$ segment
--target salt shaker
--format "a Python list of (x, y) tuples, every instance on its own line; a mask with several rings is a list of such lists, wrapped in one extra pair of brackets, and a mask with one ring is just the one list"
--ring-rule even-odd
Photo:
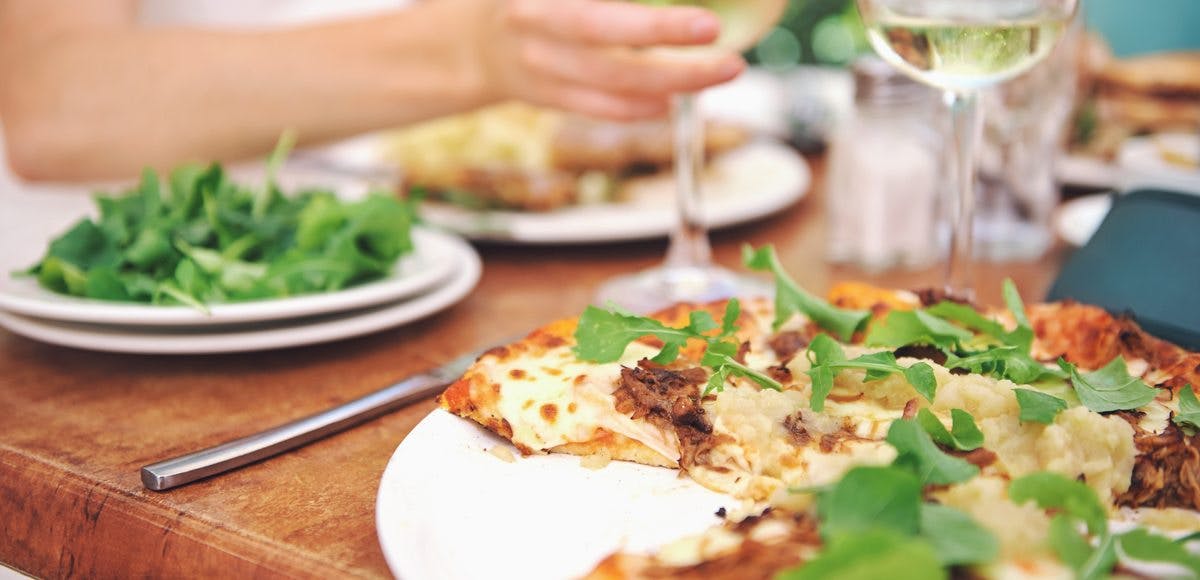
[(835, 132), (831, 141), (828, 185), (826, 190), (828, 215), (827, 259), (832, 262), (853, 264), (870, 271), (879, 271), (895, 267), (918, 267), (930, 265), (940, 257), (938, 227), (939, 195), (945, 183), (940, 168), (943, 147), (942, 114), (937, 92), (906, 77), (876, 57), (863, 57), (852, 66), (855, 83), (855, 103), (851, 113)]

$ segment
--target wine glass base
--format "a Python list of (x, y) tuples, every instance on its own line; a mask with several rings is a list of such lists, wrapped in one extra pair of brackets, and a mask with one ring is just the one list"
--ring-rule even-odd
[(691, 302), (700, 303), (735, 297), (770, 296), (774, 293), (772, 285), (761, 279), (738, 274), (717, 266), (705, 266), (699, 267), (661, 266), (632, 274), (621, 276), (605, 282), (598, 291), (594, 303), (602, 307), (612, 305), (634, 313), (648, 314), (679, 302)]

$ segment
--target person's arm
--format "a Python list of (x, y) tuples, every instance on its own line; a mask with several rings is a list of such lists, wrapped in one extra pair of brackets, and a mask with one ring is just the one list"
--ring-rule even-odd
[(708, 56), (683, 63), (628, 46), (701, 43), (715, 39), (718, 24), (713, 14), (689, 9), (659, 9), (600, 0), (435, 0), (381, 16), (273, 31), (227, 31), (140, 27), (136, 22), (136, 2), (129, 0), (46, 2), (42, 0), (0, 0), (0, 115), (5, 131), (10, 164), (16, 173), (30, 179), (89, 179), (132, 175), (145, 166), (165, 167), (184, 160), (233, 159), (266, 152), (285, 128), (295, 129), (303, 142), (319, 142), (438, 116), (512, 98), (613, 118), (639, 118), (663, 113), (670, 93), (702, 87), (734, 77), (743, 65), (735, 55)]

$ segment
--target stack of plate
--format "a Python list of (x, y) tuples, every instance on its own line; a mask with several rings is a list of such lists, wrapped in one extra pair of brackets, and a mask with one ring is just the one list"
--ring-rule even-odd
[(482, 272), (478, 254), (463, 240), (436, 230), (418, 227), (413, 230), (414, 252), (400, 259), (388, 278), (331, 293), (251, 302), (212, 305), (207, 313), (188, 306), (164, 306), (92, 300), (62, 295), (41, 288), (32, 277), (0, 276), (0, 324), (15, 333), (44, 342), (91, 350), (155, 354), (198, 354), (259, 350), (311, 344), (357, 336), (414, 321), (439, 311), (461, 300), (474, 288)]

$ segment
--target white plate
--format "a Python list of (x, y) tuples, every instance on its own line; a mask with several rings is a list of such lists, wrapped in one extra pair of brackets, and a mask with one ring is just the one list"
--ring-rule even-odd
[[(718, 508), (734, 505), (736, 500), (706, 489), (673, 470), (614, 461), (598, 471), (580, 467), (578, 457), (563, 455), (519, 456), (508, 443), (470, 423), (439, 409), (427, 416), (399, 445), (382, 476), (376, 507), (376, 522), (381, 546), (392, 573), (407, 580), (501, 578), (532, 580), (574, 578), (587, 573), (598, 560), (618, 549), (647, 550), (707, 528), (720, 520), (713, 514)], [(517, 456), (511, 464), (487, 452), (496, 446), (505, 446)]]
[[(668, 171), (658, 175), (627, 181), (624, 187), (631, 199), (623, 202), (570, 207), (550, 212), (475, 211), (448, 204), (431, 202), (422, 205), (422, 216), (426, 221), (474, 239), (536, 244), (592, 243), (624, 241), (668, 236), (677, 221), (672, 181)], [(782, 210), (803, 197), (810, 186), (811, 173), (803, 157), (781, 142), (764, 138), (715, 157), (702, 178), (703, 198), (702, 216), (709, 227), (718, 228), (754, 220)], [(382, 163), (378, 138), (366, 137), (326, 149), (320, 156), (307, 158), (310, 164), (326, 164), (369, 177), (384, 170), (378, 168)]]
[(1141, 187), (1156, 187), (1200, 194), (1200, 169), (1173, 163), (1167, 159), (1171, 156), (1195, 164), (1200, 156), (1200, 133), (1161, 133), (1148, 136), (1131, 138), (1123, 142), (1118, 153), (1118, 163), (1121, 169), (1122, 189), (1126, 190)]
[(459, 301), (473, 289), (482, 273), (479, 255), (467, 244), (454, 238), (447, 238), (454, 241), (453, 272), (450, 279), (429, 292), (406, 300), (281, 323), (251, 323), (235, 329), (203, 327), (138, 327), (90, 324), (48, 320), (0, 311), (0, 325), (17, 334), (49, 343), (90, 350), (150, 354), (203, 354), (260, 350), (313, 344), (362, 335), (414, 321), (444, 309)]
[(450, 235), (428, 228), (413, 229), (414, 252), (400, 259), (390, 275), (384, 279), (339, 291), (279, 299), (212, 305), (206, 313), (189, 306), (167, 306), (96, 300), (64, 295), (41, 288), (34, 278), (25, 276), (0, 280), (0, 309), (26, 316), (87, 323), (156, 326), (191, 326), (222, 325), (303, 317), (362, 308), (406, 298), (428, 290), (449, 278), (463, 256), (462, 242)]
[(1070, 200), (1062, 204), (1056, 211), (1053, 218), (1054, 228), (1059, 237), (1077, 248), (1087, 243), (1101, 223), (1111, 207), (1112, 198), (1110, 193), (1084, 196)]

